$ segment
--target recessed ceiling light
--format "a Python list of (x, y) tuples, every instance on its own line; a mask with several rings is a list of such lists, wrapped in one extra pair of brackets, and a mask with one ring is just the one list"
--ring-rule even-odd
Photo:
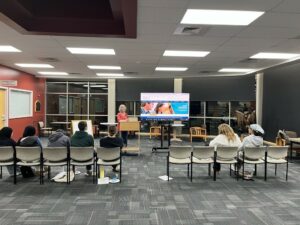
[(191, 9), (187, 9), (187, 10), (184, 16), (181, 21), (181, 24), (195, 24), (218, 25), (234, 25), (247, 26), (259, 17), (265, 13), (261, 11), (250, 11), (228, 10), (211, 10)]
[(115, 53), (114, 49), (110, 49), (96, 48), (81, 48), (67, 47), (68, 52), (69, 51), (73, 54), (84, 54), (101, 55), (115, 55)]
[(240, 68), (225, 68), (221, 69), (217, 72), (225, 72), (240, 73), (245, 73), (249, 72), (254, 71), (254, 69)]
[(95, 75), (102, 77), (122, 77), (125, 75), (121, 73), (98, 73)]
[(20, 52), (22, 51), (12, 46), (8, 45), (0, 45), (0, 52)]
[(27, 68), (55, 68), (51, 65), (47, 64), (34, 64), (20, 63), (16, 63), (15, 65), (20, 67)]
[(158, 71), (185, 71), (189, 68), (185, 67), (156, 67), (155, 70)]
[(107, 70), (121, 70), (121, 67), (119, 66), (108, 66), (94, 65), (88, 65), (88, 68), (91, 69)]
[(39, 74), (44, 75), (70, 75), (68, 73), (64, 72), (56, 72), (50, 71), (52, 72), (48, 71), (44, 71), (42, 72), (38, 72)]
[(182, 57), (203, 57), (207, 56), (210, 52), (206, 51), (186, 51), (170, 50), (166, 50), (163, 55), (163, 56), (167, 56)]
[(289, 59), (294, 58), (300, 56), (299, 54), (283, 53), (276, 53), (260, 52), (262, 53), (258, 53), (250, 57), (250, 58), (255, 59)]

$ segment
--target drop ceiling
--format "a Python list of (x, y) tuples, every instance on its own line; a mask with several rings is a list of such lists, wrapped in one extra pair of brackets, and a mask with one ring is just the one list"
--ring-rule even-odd
[[(47, 63), (53, 65), (54, 69), (47, 70), (70, 72), (78, 75), (69, 75), (68, 78), (93, 79), (98, 79), (96, 72), (113, 72), (102, 70), (91, 70), (86, 66), (91, 65), (121, 66), (123, 72), (127, 78), (136, 77), (140, 78), (147, 77), (195, 77), (219, 75), (218, 71), (223, 68), (243, 68), (258, 69), (272, 66), (282, 62), (282, 60), (247, 60), (253, 55), (259, 52), (277, 52), (300, 53), (300, 0), (253, 0), (249, 1), (233, 0), (138, 0), (137, 31), (136, 38), (87, 37), (22, 34), (10, 26), (4, 16), (0, 14), (0, 45), (12, 45), (23, 52), (17, 53), (0, 53), (0, 64), (19, 69), (14, 63)], [(199, 35), (175, 35), (174, 32), (181, 26), (180, 22), (186, 10), (191, 8), (198, 9), (241, 10), (264, 11), (264, 14), (248, 26), (211, 26)], [(65, 47), (110, 48), (115, 49), (116, 55), (111, 56), (91, 55), (72, 55)], [(210, 54), (203, 58), (179, 57), (163, 57), (164, 50), (210, 51)], [(180, 72), (169, 72), (155, 71), (155, 67), (188, 67), (188, 71)], [(38, 69), (22, 68), (23, 71), (39, 76)], [(52, 62), (48, 62), (44, 58), (58, 59)]]

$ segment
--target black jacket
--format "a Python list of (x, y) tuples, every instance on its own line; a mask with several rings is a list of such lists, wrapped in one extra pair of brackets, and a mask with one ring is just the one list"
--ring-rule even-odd
[(109, 136), (105, 137), (101, 139), (100, 140), (100, 147), (108, 148), (123, 147), (123, 140), (121, 138), (117, 137), (107, 137)]

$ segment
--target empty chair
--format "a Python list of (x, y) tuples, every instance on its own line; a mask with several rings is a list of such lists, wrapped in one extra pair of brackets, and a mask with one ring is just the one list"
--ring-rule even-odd
[[(237, 157), (238, 147), (226, 147), (218, 146), (216, 150), (215, 162), (217, 163), (224, 164), (229, 164), (231, 168), (231, 165), (234, 164), (236, 168), (237, 161)], [(216, 180), (216, 171), (214, 168), (214, 180)], [(230, 176), (231, 174), (231, 169), (230, 170)], [(238, 180), (238, 176), (237, 174), (237, 178)], [(237, 173), (238, 175), (238, 172)]]
[(207, 138), (207, 132), (205, 128), (199, 127), (191, 127), (190, 130), (190, 142), (192, 142), (193, 138), (203, 138), (206, 142)]
[(204, 146), (194, 146), (193, 149), (192, 156), (191, 175), (191, 180), (193, 177), (193, 173), (192, 175), (193, 169), (193, 164), (208, 164), (208, 174), (210, 177), (211, 173), (211, 164), (214, 163), (214, 147)]
[(150, 138), (151, 140), (152, 136), (158, 137), (156, 136), (161, 136), (161, 127), (159, 126), (154, 126), (150, 127)]
[(122, 179), (122, 164), (121, 147), (111, 148), (98, 147), (96, 150), (97, 154), (97, 159), (96, 163), (97, 169), (96, 168), (97, 174), (97, 179), (99, 176), (99, 166), (115, 166), (119, 165), (120, 167), (119, 171), (120, 183)]
[(70, 165), (73, 166), (73, 170), (75, 173), (75, 166), (89, 166), (89, 165), (93, 166), (94, 170), (92, 174), (93, 179), (93, 183), (95, 183), (95, 154), (94, 147), (70, 147)]
[(275, 177), (277, 174), (277, 164), (286, 164), (286, 182), (288, 179), (288, 146), (269, 146), (267, 150), (266, 167), (266, 178), (267, 176), (267, 164), (274, 164), (275, 166)]
[(42, 149), (40, 146), (32, 147), (23, 147), (17, 146), (16, 149), (16, 158), (17, 162), (16, 165), (21, 166), (29, 166), (27, 167), (36, 166), (40, 166), (40, 184), (43, 184), (43, 156)]
[(185, 165), (187, 165), (188, 168), (187, 175), (189, 178), (189, 167), (192, 161), (191, 162), (191, 158), (192, 146), (170, 146), (167, 158), (167, 170), (168, 182), (170, 173), (169, 168), (170, 170), (170, 164)]
[[(0, 177), (2, 180), (2, 168), (3, 166), (7, 166), (15, 165), (15, 155), (15, 150), (13, 146), (6, 146), (4, 147), (0, 147)], [(16, 176), (14, 176), (14, 184), (16, 181), (15, 182)], [(17, 168), (14, 166), (14, 170), (15, 169)], [(14, 174), (16, 173), (15, 171)]]
[(69, 176), (70, 167), (69, 169), (69, 160), (68, 147), (44, 147), (43, 150), (44, 165), (47, 166), (48, 166), (48, 179), (50, 179), (51, 173), (51, 167), (63, 166), (67, 166), (67, 183), (71, 182), (70, 181)]
[(52, 132), (52, 128), (48, 127), (45, 127), (45, 125), (43, 121), (39, 121), (38, 124), (39, 134), (40, 138), (41, 136), (45, 136), (46, 132), (49, 136)]
[[(265, 156), (266, 151), (266, 147), (262, 146), (263, 147), (245, 147), (242, 153), (243, 154), (239, 156), (239, 159), (242, 160), (243, 166), (243, 178), (245, 174), (245, 164), (251, 164), (255, 166), (255, 170), (254, 175), (258, 174), (257, 173), (257, 164), (265, 164), (264, 158)], [(265, 168), (264, 178), (266, 181), (266, 170)]]

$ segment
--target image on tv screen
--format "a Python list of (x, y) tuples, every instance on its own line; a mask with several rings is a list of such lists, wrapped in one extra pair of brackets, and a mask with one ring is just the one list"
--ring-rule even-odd
[(160, 121), (167, 120), (189, 120), (189, 93), (141, 93), (141, 113), (140, 115), (142, 120), (162, 120)]

